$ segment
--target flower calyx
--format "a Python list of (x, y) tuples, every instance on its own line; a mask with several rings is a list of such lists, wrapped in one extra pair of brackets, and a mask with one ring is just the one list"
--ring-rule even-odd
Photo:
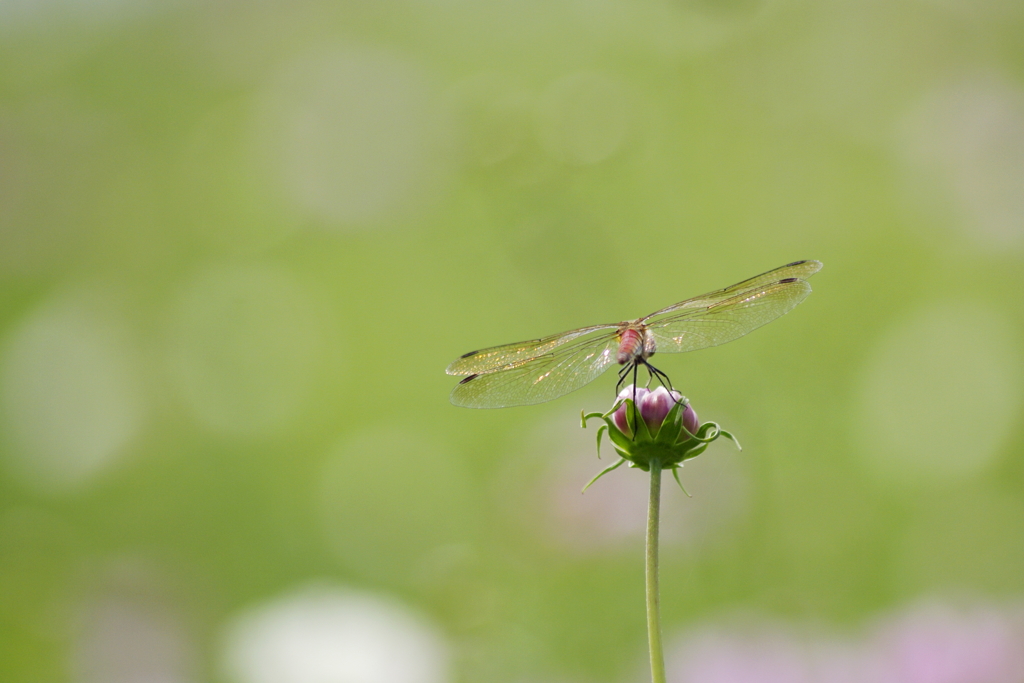
[(686, 398), (677, 392), (660, 387), (652, 391), (639, 387), (628, 386), (620, 392), (610, 412), (582, 414), (582, 427), (591, 419), (601, 419), (606, 423), (598, 429), (597, 439), (598, 457), (603, 433), (607, 433), (620, 460), (600, 473), (584, 487), (584, 491), (600, 477), (625, 463), (643, 471), (649, 471), (652, 463), (657, 461), (662, 469), (671, 469), (678, 484), (679, 479), (677, 470), (685, 461), (696, 457), (705, 450), (710, 443), (723, 436), (731, 440), (742, 450), (739, 443), (733, 435), (713, 422), (699, 423), (697, 416)]

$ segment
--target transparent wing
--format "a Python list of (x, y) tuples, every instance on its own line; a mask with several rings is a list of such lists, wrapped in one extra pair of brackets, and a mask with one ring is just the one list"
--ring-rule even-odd
[(616, 353), (619, 342), (616, 334), (609, 334), (576, 343), (508, 369), (487, 374), (472, 374), (461, 381), (452, 391), (450, 399), (454, 405), (473, 408), (497, 408), (542, 403), (559, 397), (588, 384), (616, 362)]
[(690, 308), (648, 324), (648, 328), (654, 337), (658, 353), (686, 352), (719, 345), (734, 340), (776, 319), (794, 308), (812, 291), (810, 285), (804, 280), (792, 278), (750, 288), (732, 296), (699, 308)]
[(740, 293), (791, 278), (804, 279), (812, 275), (822, 268), (822, 264), (815, 260), (805, 260), (791, 263), (719, 290), (714, 291), (677, 303), (653, 313), (641, 319), (640, 322), (644, 323), (653, 318), (677, 311), (691, 309), (706, 309), (718, 302), (729, 299)]
[(618, 329), (618, 324), (606, 324), (576, 329), (538, 339), (492, 347), (470, 352), (453, 361), (446, 369), (448, 375), (462, 375), (485, 374), (517, 367), (535, 358), (552, 352), (568, 343), (592, 332), (608, 329)]

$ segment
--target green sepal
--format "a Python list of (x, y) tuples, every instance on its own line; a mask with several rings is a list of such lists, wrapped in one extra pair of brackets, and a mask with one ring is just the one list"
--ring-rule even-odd
[(687, 450), (680, 462), (691, 459), (695, 458), (706, 450), (708, 446), (708, 443), (701, 443), (691, 449)]
[(602, 438), (604, 432), (608, 431), (609, 427), (605, 424), (600, 426), (597, 433), (597, 455), (599, 459), (601, 458), (600, 451), (601, 444)]
[(682, 484), (678, 474), (679, 466), (671, 468), (674, 477), (681, 490), (688, 496), (686, 497), (692, 497), (685, 488)]
[(623, 402), (625, 405), (627, 423), (633, 436), (630, 440), (633, 443), (638, 443), (643, 444), (652, 442), (653, 439), (646, 424), (640, 416), (640, 411), (631, 398), (627, 398)]
[(683, 428), (683, 412), (688, 402), (684, 397), (678, 401), (676, 401), (663, 421), (655, 438), (655, 442), (666, 445), (671, 446), (677, 443), (677, 437), (681, 436), (681, 431), (685, 431)]
[(627, 461), (624, 459), (620, 459), (619, 461), (601, 471), (586, 484), (581, 491), (581, 494), (585, 492), (588, 488), (600, 478), (606, 474), (617, 468)]
[(691, 438), (703, 443), (709, 443), (717, 439), (721, 434), (721, 428), (716, 422), (706, 422), (698, 428), (698, 433)]
[[(677, 443), (684, 443), (696, 437), (696, 434), (690, 432), (685, 426), (681, 413), (680, 415), (679, 436)], [(699, 432), (701, 427), (699, 424), (697, 430)], [(688, 400), (685, 405), (689, 405)]]
[(613, 443), (618, 450), (624, 450), (628, 452), (631, 448), (633, 444), (629, 437), (620, 432), (613, 424), (608, 430), (608, 434)]
[(619, 451), (624, 451), (629, 452), (634, 443), (632, 439), (621, 432), (611, 419), (611, 415), (617, 410), (619, 405), (626, 404), (627, 423), (632, 427), (632, 421), (630, 418), (632, 412), (631, 407), (632, 403), (631, 399), (627, 399), (623, 402), (617, 403), (614, 409), (607, 414), (602, 416), (609, 427), (608, 434), (611, 439)]
[(721, 436), (723, 436), (731, 440), (736, 446), (738, 450), (743, 451), (742, 447), (735, 436), (730, 432), (723, 429), (719, 430)]

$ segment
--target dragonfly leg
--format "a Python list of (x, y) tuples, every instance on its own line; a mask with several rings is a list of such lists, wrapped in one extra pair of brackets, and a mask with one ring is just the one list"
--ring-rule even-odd
[[(616, 395), (618, 396), (622, 384), (632, 371), (633, 382), (632, 385), (632, 398), (633, 404), (632, 413), (634, 426), (638, 424), (637, 421), (639, 417), (637, 413), (636, 392), (636, 386), (639, 363), (635, 361), (626, 365), (619, 372), (619, 380), (616, 386)], [(632, 438), (635, 439), (635, 432)]]
[(668, 378), (667, 374), (645, 361), (643, 362), (652, 378), (656, 377), (661, 384), (670, 392), (674, 389), (673, 388), (670, 378)]
[(638, 364), (635, 360), (632, 364), (633, 376), (633, 409), (632, 407), (634, 427), (632, 438), (634, 441), (639, 424), (639, 416), (637, 411), (636, 392), (636, 388), (638, 369)]
[(628, 376), (631, 369), (630, 365), (625, 365), (619, 372), (619, 379), (617, 383), (615, 391), (617, 396), (620, 391), (622, 384)]

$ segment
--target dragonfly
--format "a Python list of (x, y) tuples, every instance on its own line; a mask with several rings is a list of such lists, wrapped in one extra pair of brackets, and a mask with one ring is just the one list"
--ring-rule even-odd
[(454, 405), (471, 408), (499, 408), (543, 403), (577, 390), (594, 380), (614, 364), (620, 365), (619, 386), (632, 374), (634, 387), (641, 366), (649, 372), (649, 381), (655, 378), (672, 388), (665, 373), (651, 365), (650, 358), (657, 353), (683, 353), (716, 346), (735, 340), (789, 312), (809, 295), (811, 288), (806, 280), (824, 265), (817, 260), (803, 260), (788, 264), (727, 287), (677, 303), (635, 320), (579, 328), (541, 338), (477, 350), (462, 355), (446, 368), (447, 375), (464, 376), (451, 392), (450, 399)]

